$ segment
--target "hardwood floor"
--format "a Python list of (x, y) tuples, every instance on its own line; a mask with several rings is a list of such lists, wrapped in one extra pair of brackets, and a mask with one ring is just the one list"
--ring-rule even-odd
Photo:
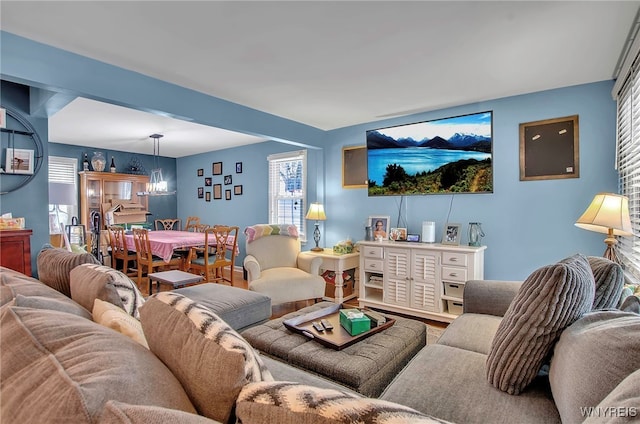
[[(273, 306), (271, 319), (276, 319), (286, 314), (314, 304), (314, 300), (304, 301), (292, 302)], [(411, 319), (415, 319), (423, 322), (431, 326), (444, 329), (449, 325), (446, 323), (425, 319), (417, 317), (394, 313), (394, 315), (402, 316)], [(248, 289), (248, 282), (243, 277), (242, 271), (234, 271), (234, 282), (233, 286), (244, 289)], [(148, 294), (148, 283), (144, 283), (138, 286), (143, 294)], [(354, 307), (358, 307), (358, 303), (357, 299), (351, 299), (344, 304)], [(170, 287), (162, 285), (160, 290), (170, 290)]]

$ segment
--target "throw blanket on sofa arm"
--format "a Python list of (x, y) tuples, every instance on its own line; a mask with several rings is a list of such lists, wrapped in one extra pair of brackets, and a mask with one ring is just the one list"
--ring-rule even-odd
[(245, 228), (244, 232), (247, 237), (247, 242), (250, 243), (261, 237), (272, 235), (281, 235), (296, 238), (299, 236), (297, 228), (295, 225), (282, 225), (258, 224)]

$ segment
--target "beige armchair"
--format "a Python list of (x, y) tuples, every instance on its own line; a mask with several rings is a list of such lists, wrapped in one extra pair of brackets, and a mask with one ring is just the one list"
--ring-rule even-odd
[(249, 289), (269, 296), (273, 305), (296, 301), (323, 298), (325, 288), (325, 280), (319, 274), (322, 259), (318, 257), (308, 258), (300, 257), (301, 246), (299, 238), (286, 235), (268, 235), (250, 241), (248, 236), (246, 243), (246, 256), (244, 260), (244, 266), (248, 273), (248, 281)]

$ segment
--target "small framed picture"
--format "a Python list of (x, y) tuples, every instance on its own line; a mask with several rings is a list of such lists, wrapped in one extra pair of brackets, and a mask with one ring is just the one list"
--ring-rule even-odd
[(220, 184), (215, 184), (213, 187), (213, 195), (214, 199), (221, 199), (222, 197), (222, 185)]
[(242, 162), (236, 162), (236, 173), (242, 173)]
[(205, 180), (205, 186), (212, 186), (212, 178), (210, 177), (206, 177)]
[(6, 173), (21, 174), (33, 174), (34, 170), (34, 151), (26, 149), (6, 148), (6, 162), (5, 171)]
[(391, 228), (389, 233), (389, 237), (391, 240), (398, 241), (406, 241), (407, 239), (407, 229), (405, 228)]
[(232, 183), (232, 175), (227, 175), (225, 176), (224, 177), (224, 184), (227, 185), (231, 185)]
[(221, 162), (215, 162), (213, 163), (212, 164), (212, 175), (222, 175), (223, 169), (223, 163)]
[(227, 189), (226, 191), (225, 189), (225, 199), (227, 200), (231, 200), (231, 194), (232, 196), (231, 190)]
[(234, 195), (242, 195), (243, 193), (243, 186), (241, 185), (235, 185), (234, 188)]
[(368, 221), (368, 225), (372, 228), (374, 240), (388, 240), (388, 232), (389, 228), (390, 216), (369, 216)]
[(199, 198), (203, 198), (204, 196), (204, 187), (198, 187), (197, 192), (197, 197)]
[(444, 231), (442, 240), (442, 244), (453, 245), (459, 245), (461, 236), (461, 224), (447, 223)]
[(209, 191), (208, 190), (205, 194), (205, 200), (206, 202), (210, 202), (211, 200), (211, 192)]
[(202, 169), (198, 169), (197, 172), (197, 176), (202, 177), (204, 174), (204, 169), (200, 168)]

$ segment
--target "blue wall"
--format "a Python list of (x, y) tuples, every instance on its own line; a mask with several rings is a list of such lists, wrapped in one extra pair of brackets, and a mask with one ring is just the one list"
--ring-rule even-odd
[[(365, 189), (342, 189), (341, 184), (341, 155), (343, 146), (364, 145), (366, 129), (490, 110), (494, 112), (494, 194), (406, 196), (401, 214), (410, 231), (419, 232), (422, 220), (436, 220), (439, 239), (451, 204), (450, 221), (466, 225), (471, 221), (481, 221), (487, 235), (483, 241), (487, 246), (484, 277), (496, 279), (523, 279), (535, 268), (577, 252), (600, 255), (604, 248), (603, 237), (599, 234), (577, 229), (573, 224), (598, 191), (616, 191), (616, 172), (613, 167), (615, 144), (615, 105), (610, 95), (612, 82), (608, 81), (489, 101), (333, 130), (328, 132), (237, 105), (2, 32), (2, 45), (0, 68), (2, 79), (49, 90), (82, 96), (142, 110), (163, 112), (174, 116), (192, 117), (196, 122), (264, 137), (274, 141), (177, 159), (175, 167), (178, 195), (172, 200), (178, 216), (201, 215), (206, 223), (229, 223), (242, 227), (267, 220), (267, 155), (307, 147), (309, 151), (309, 201), (324, 201), (328, 217), (322, 227), (322, 244), (328, 246), (348, 237), (354, 240), (362, 239), (367, 216), (375, 214), (391, 215), (393, 223), (397, 220), (400, 197), (368, 198)], [(580, 118), (580, 179), (519, 182), (519, 144), (518, 127), (520, 123), (572, 115)], [(209, 171), (212, 162), (223, 161), (226, 170), (243, 161), (243, 174), (233, 174), (234, 184), (243, 184), (243, 195), (208, 203), (196, 197), (197, 186), (203, 186), (203, 178), (196, 175), (198, 167)], [(46, 205), (33, 207), (46, 193), (46, 170), (44, 166), (38, 177), (42, 183), (35, 197), (20, 196), (2, 197), (2, 210), (25, 215), (29, 226), (36, 226), (35, 247), (46, 240)], [(46, 141), (46, 120), (37, 120), (40, 136)]]

